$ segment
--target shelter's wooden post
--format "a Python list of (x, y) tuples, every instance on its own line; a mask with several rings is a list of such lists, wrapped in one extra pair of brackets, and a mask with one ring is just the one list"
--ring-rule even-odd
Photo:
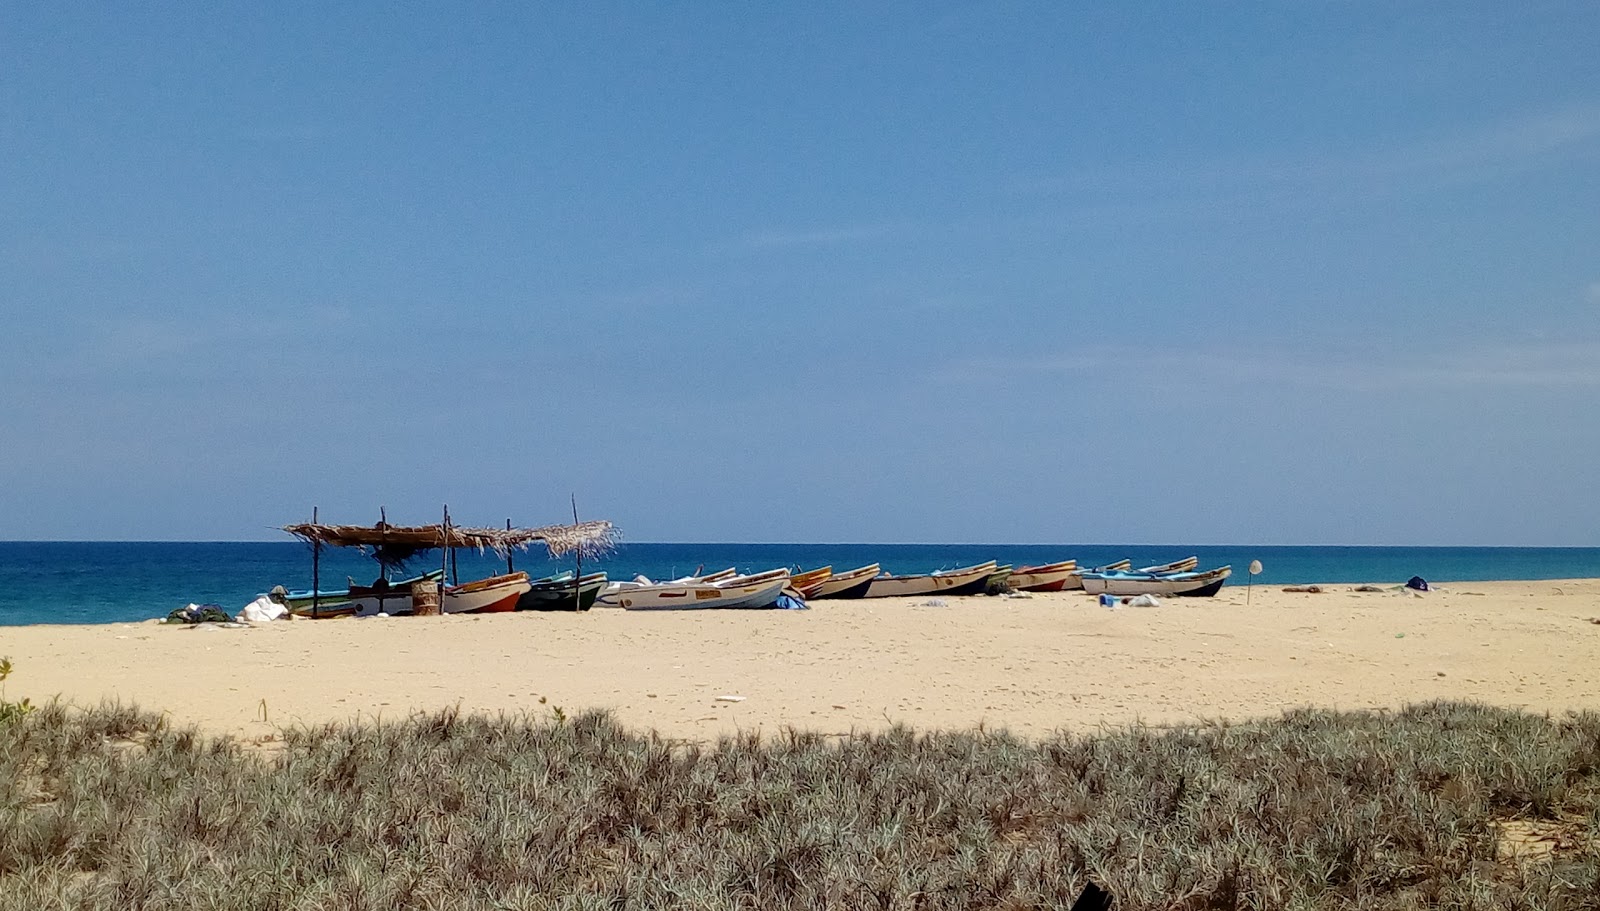
[[(386, 544), (386, 536), (388, 525), (386, 517), (386, 507), (380, 505), (380, 555)], [(385, 563), (381, 558), (378, 560), (380, 568), (380, 580), (387, 583), (387, 568)], [(381, 610), (383, 607), (383, 596), (380, 592), (379, 599), (379, 605)]]
[[(581, 611), (582, 557), (582, 546), (581, 541), (576, 552), (576, 568), (573, 586), (574, 590), (574, 611)], [(575, 529), (579, 522), (575, 499), (575, 493), (570, 494)]]
[[(445, 504), (443, 510), (442, 533), (442, 542), (444, 546), (441, 562), (441, 582), (443, 582), (444, 575), (447, 571), (451, 551), (449, 545), (450, 523), (448, 505)], [(442, 612), (443, 598), (441, 593), (441, 614)]]
[[(320, 539), (313, 539), (313, 558), (312, 615), (314, 619), (319, 618), (320, 598)], [(312, 525), (319, 524), (319, 508), (314, 504)]]
[[(508, 575), (514, 572), (514, 566), (512, 552), (512, 548), (508, 545), (506, 548), (506, 571)], [(513, 528), (511, 520), (507, 517), (506, 524), (506, 529), (509, 533)]]

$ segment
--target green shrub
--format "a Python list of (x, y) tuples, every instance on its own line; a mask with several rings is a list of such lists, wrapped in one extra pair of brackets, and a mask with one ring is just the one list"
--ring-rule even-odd
[(13, 668), (10, 657), (0, 657), (0, 727), (15, 723), (34, 710), (28, 698), (15, 702), (8, 701), (5, 697), (4, 681), (11, 675)]

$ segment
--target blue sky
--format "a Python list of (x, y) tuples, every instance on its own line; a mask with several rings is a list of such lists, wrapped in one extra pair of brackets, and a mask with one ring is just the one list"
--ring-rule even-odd
[(333, 520), (430, 520), (444, 501), (463, 522), (559, 522), (573, 492), (586, 515), (613, 518), (629, 540), (1597, 545), (1600, 537), (1600, 65), (1598, 5), (1283, 2), (1250, 4), (403, 4), (381, 12), (307, 5), (4, 4), (0, 14), (0, 539), (269, 539), (316, 504)]

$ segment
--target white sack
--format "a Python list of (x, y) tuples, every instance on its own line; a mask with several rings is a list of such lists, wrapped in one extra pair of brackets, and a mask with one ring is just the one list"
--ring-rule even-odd
[(288, 610), (284, 605), (276, 603), (266, 596), (261, 596), (245, 606), (238, 614), (238, 618), (250, 622), (267, 622), (277, 620), (288, 614)]

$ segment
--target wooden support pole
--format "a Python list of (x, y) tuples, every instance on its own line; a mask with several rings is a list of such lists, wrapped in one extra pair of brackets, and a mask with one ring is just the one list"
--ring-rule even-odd
[[(582, 560), (582, 547), (581, 542), (576, 551), (576, 568), (573, 586), (574, 592), (574, 612), (581, 610)], [(570, 494), (572, 507), (574, 526), (579, 525), (578, 514), (574, 493)]]
[[(319, 618), (320, 600), (320, 539), (313, 539), (313, 560), (312, 615), (314, 619)], [(318, 506), (314, 505), (312, 523), (314, 525), (318, 524), (319, 516)]]
[[(384, 548), (386, 544), (386, 534), (388, 525), (386, 517), (386, 507), (380, 506), (380, 545), (379, 550), (380, 580), (387, 583), (387, 567), (382, 557)], [(380, 592), (379, 601), (380, 610), (383, 606), (383, 596)]]
[[(506, 550), (506, 571), (508, 575), (514, 572), (514, 568), (512, 552), (512, 548), (508, 546)], [(506, 529), (508, 532), (512, 530), (512, 522), (508, 517), (506, 523)]]
[[(447, 503), (443, 508), (442, 542), (444, 546), (441, 562), (441, 583), (444, 581), (444, 576), (447, 570), (451, 551), (449, 545), (450, 518)], [(443, 584), (441, 584), (441, 612), (442, 614), (443, 598), (442, 592)]]

